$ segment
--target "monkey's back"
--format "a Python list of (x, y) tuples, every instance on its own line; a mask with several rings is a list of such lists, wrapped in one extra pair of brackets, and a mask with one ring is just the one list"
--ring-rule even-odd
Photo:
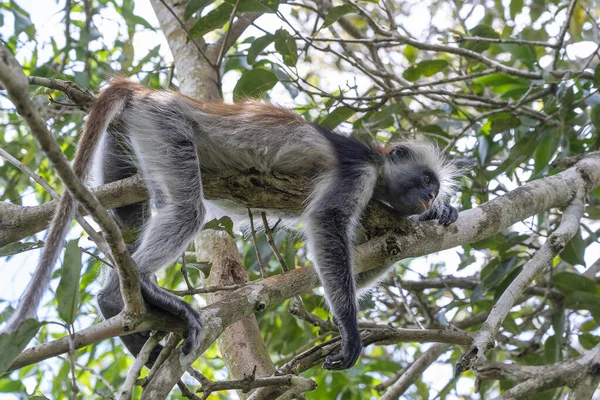
[(180, 140), (173, 132), (186, 132), (197, 148), (202, 169), (227, 170), (242, 170), (255, 169), (262, 172), (277, 172), (301, 175), (307, 175), (336, 165), (336, 159), (330, 143), (316, 128), (292, 111), (255, 101), (247, 101), (231, 105), (219, 102), (201, 102), (171, 91), (152, 91), (147, 90), (139, 92), (130, 99), (124, 111), (124, 121), (135, 121), (126, 128), (131, 135), (142, 140), (155, 141), (157, 154), (162, 151), (160, 143), (166, 140)]

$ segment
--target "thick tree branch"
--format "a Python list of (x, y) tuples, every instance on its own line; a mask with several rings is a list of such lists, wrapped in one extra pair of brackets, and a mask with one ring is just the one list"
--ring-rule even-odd
[(576, 233), (579, 229), (580, 221), (584, 214), (585, 182), (579, 180), (572, 183), (573, 198), (564, 211), (559, 227), (551, 234), (543, 245), (526, 265), (521, 272), (511, 283), (494, 305), (486, 321), (476, 335), (470, 349), (459, 360), (456, 367), (456, 376), (473, 366), (483, 355), (486, 350), (492, 346), (502, 323), (519, 297), (523, 294), (525, 290), (544, 269), (551, 266), (552, 261), (564, 248), (568, 242)]
[[(482, 361), (473, 368), (474, 372), (479, 379), (485, 379), (508, 380), (520, 383), (502, 394), (499, 398), (506, 399), (522, 399), (529, 398), (555, 388), (563, 386), (568, 386), (575, 389), (569, 394), (569, 399), (583, 400), (591, 398), (600, 378), (600, 344), (588, 351), (579, 357), (562, 362), (548, 365), (536, 366), (497, 363)], [(596, 386), (592, 385), (596, 381)]]

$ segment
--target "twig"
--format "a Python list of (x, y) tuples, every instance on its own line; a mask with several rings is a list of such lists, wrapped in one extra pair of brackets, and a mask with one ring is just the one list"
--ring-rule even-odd
[(289, 270), (285, 261), (281, 255), (273, 239), (272, 234), (271, 228), (269, 226), (265, 211), (261, 211), (261, 216), (267, 239), (267, 241), (281, 266), (284, 272), (290, 271)]
[(152, 351), (157, 344), (166, 336), (166, 332), (156, 332), (145, 343), (137, 356), (135, 361), (130, 368), (125, 381), (121, 389), (118, 399), (121, 400), (127, 400), (131, 399), (134, 387), (142, 369), (149, 359)]
[(228, 285), (212, 286), (200, 288), (193, 288), (186, 290), (169, 290), (169, 292), (175, 295), (180, 296), (184, 296), (200, 294), (211, 293), (219, 291), (231, 291), (236, 290), (242, 287), (246, 286), (246, 284), (235, 284), (233, 285)]
[(487, 43), (510, 44), (526, 45), (535, 46), (553, 48), (557, 48), (559, 47), (557, 43), (552, 43), (543, 41), (527, 40), (516, 39), (494, 38), (489, 38), (474, 36), (467, 36), (455, 35), (454, 37), (457, 43), (461, 43), (465, 41), (469, 41), (477, 43)]
[(210, 67), (218, 74), (219, 70), (217, 66), (212, 62), (205, 52), (197, 42), (190, 32), (187, 28), (185, 24), (172, 9), (166, 2), (165, 0), (159, 0), (168, 10), (178, 22), (181, 28), (186, 34), (188, 38), (196, 48), (205, 60)]
[(182, 395), (186, 398), (190, 400), (202, 400), (201, 398), (197, 396), (191, 391), (189, 389), (185, 383), (181, 380), (177, 381), (177, 385), (182, 393)]
[(577, 1), (578, 0), (571, 0), (568, 8), (566, 14), (566, 20), (561, 29), (558, 36), (558, 41), (554, 58), (552, 65), (552, 68), (555, 70), (557, 67), (560, 57), (560, 51), (564, 43), (565, 37), (570, 25), (571, 19), (573, 15)]
[(169, 357), (172, 352), (177, 346), (181, 340), (181, 336), (174, 333), (170, 333), (167, 338), (166, 342), (163, 348), (157, 358), (154, 362), (147, 376), (143, 378), (136, 381), (136, 385), (144, 387), (150, 382), (155, 375), (159, 368), (165, 360)]
[(75, 359), (75, 347), (73, 339), (73, 333), (74, 333), (72, 325), (67, 325), (68, 336), (69, 340), (69, 348), (68, 357), (70, 365), (72, 386), (71, 391), (71, 400), (77, 400), (78, 394), (80, 391), (77, 382), (77, 377), (75, 367), (76, 364)]
[[(117, 393), (117, 389), (98, 371), (85, 365), (76, 362), (75, 364), (78, 368), (87, 372), (92, 375), (104, 384), (113, 396)], [(68, 361), (68, 359), (62, 356), (58, 356), (58, 358), (64, 361)]]
[(267, 272), (264, 265), (259, 249), (258, 249), (256, 233), (253, 218), (253, 216), (250, 208), (248, 208), (248, 213), (251, 230), (251, 234), (253, 239), (253, 243), (260, 269), (262, 278), (267, 278), (268, 276)]
[(451, 348), (449, 344), (436, 343), (417, 358), (406, 370), (402, 375), (388, 390), (381, 398), (381, 400), (391, 400), (400, 398), (403, 394), (425, 370), (445, 352)]
[(228, 42), (228, 38), (233, 27), (233, 19), (235, 18), (240, 1), (241, 0), (236, 0), (236, 2), (230, 16), (229, 21), (228, 28), (224, 35), (224, 39), (221, 44), (216, 60), (216, 69), (220, 69), (221, 64), (226, 51), (226, 46)]
[[(60, 199), (60, 196), (53, 187), (49, 185), (47, 181), (46, 181), (27, 166), (4, 150), (5, 149), (0, 148), (0, 156), (25, 173), (43, 188), (55, 199)], [(86, 220), (77, 212), (76, 219), (82, 228), (96, 244), (99, 249), (109, 258), (111, 254), (108, 245), (100, 234), (98, 234), (92, 226), (88, 224)], [(107, 264), (111, 266), (111, 263)]]
[[(244, 393), (246, 393), (253, 389), (270, 386), (293, 386), (305, 380), (310, 381), (309, 379), (301, 378), (291, 374), (279, 376), (273, 376), (262, 378), (256, 378), (255, 374), (256, 370), (255, 366), (253, 373), (241, 379), (221, 382), (215, 382), (207, 380), (203, 382), (201, 387), (197, 391), (203, 393), (202, 399), (207, 399), (210, 394), (216, 391), (236, 390), (240, 390)], [(312, 389), (316, 388), (316, 384), (312, 381), (314, 385)]]
[(181, 273), (183, 277), (186, 284), (187, 289), (189, 290), (193, 290), (194, 288), (190, 281), (187, 271), (186, 261), (185, 252), (182, 255)]
[(339, 332), (339, 330), (335, 324), (329, 320), (323, 320), (315, 315), (307, 311), (304, 305), (300, 296), (296, 296), (293, 301), (291, 306), (288, 308), (288, 312), (296, 317), (305, 321), (316, 327), (320, 328), (321, 332)]

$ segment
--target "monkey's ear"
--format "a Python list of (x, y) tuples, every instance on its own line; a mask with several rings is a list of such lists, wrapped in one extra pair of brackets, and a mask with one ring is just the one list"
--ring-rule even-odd
[(411, 152), (407, 147), (400, 145), (399, 146), (395, 146), (388, 154), (389, 158), (393, 161), (401, 161), (405, 160), (411, 156)]

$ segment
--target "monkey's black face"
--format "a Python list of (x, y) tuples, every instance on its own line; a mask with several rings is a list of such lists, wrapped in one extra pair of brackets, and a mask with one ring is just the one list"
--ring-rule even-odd
[(389, 204), (392, 208), (402, 216), (406, 216), (418, 214), (422, 214), (430, 209), (439, 192), (440, 186), (439, 180), (433, 171), (429, 168), (423, 166), (412, 164), (405, 164), (403, 165), (395, 165), (389, 175), (389, 179), (385, 188), (381, 192), (377, 193), (377, 198), (385, 203)]

